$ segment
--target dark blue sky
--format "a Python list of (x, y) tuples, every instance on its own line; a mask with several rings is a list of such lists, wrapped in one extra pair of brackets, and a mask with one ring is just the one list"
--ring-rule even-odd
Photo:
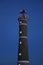
[(27, 11), (28, 17), (29, 15), (28, 28), (28, 38), (29, 52), (30, 61), (30, 65), (43, 65), (43, 0), (0, 0), (0, 65), (16, 65), (17, 64), (17, 60), (18, 46), (18, 28), (19, 30), (18, 25), (19, 27), (18, 23), (18, 19), (19, 13), (21, 9), (26, 9)]

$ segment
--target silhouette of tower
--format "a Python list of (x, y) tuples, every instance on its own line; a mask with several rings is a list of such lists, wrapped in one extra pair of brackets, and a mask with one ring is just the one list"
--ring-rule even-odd
[(28, 41), (27, 28), (27, 24), (28, 18), (26, 10), (21, 10), (20, 13), (18, 20), (19, 22), (19, 39), (18, 52), (18, 61), (17, 65), (29, 65), (29, 61), (28, 48)]

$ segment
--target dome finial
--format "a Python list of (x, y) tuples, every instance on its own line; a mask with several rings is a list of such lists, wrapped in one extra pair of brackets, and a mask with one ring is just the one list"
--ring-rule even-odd
[(25, 14), (26, 13), (26, 9), (25, 11), (24, 9), (20, 11), (21, 14)]

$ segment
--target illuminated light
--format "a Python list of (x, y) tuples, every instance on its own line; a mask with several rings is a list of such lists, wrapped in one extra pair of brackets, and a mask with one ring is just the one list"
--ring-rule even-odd
[(20, 34), (22, 34), (22, 31), (20, 31)]
[(22, 44), (21, 40), (20, 43), (21, 44)]
[(22, 64), (17, 64), (20, 65)]
[(21, 53), (18, 54), (21, 56)]
[(20, 25), (22, 23), (20, 20)]

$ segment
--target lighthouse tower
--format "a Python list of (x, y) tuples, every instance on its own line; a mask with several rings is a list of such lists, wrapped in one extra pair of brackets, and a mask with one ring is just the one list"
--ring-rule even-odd
[(19, 24), (19, 39), (18, 52), (18, 58), (17, 65), (29, 65), (29, 61), (28, 48), (28, 39), (27, 28), (27, 24), (28, 18), (26, 10), (21, 10), (20, 13), (18, 20)]

